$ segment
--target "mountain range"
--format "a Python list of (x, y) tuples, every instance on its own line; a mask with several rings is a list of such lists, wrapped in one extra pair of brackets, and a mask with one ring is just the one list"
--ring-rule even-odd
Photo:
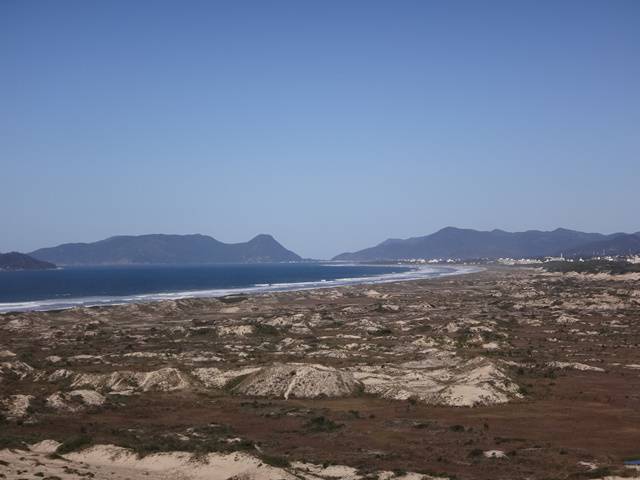
[(605, 239), (577, 247), (567, 250), (564, 254), (569, 257), (586, 256), (594, 256), (640, 254), (640, 232), (632, 234), (620, 233), (610, 235)]
[[(332, 259), (338, 261), (372, 261), (420, 258), (431, 259), (493, 259), (502, 257), (519, 258), (528, 258), (563, 255), (567, 257), (589, 257), (599, 255), (617, 255), (640, 254), (640, 233), (616, 233), (608, 235), (599, 233), (588, 233), (560, 228), (550, 231), (529, 230), (522, 232), (508, 232), (497, 229), (485, 231), (447, 227), (429, 235), (404, 239), (389, 239), (375, 246), (358, 251), (340, 254)], [(140, 264), (184, 264), (294, 262), (303, 260), (300, 256), (284, 247), (270, 235), (260, 234), (247, 242), (237, 243), (225, 243), (208, 236), (198, 234), (182, 235), (151, 234), (135, 236), (117, 236), (91, 243), (72, 243), (36, 250), (27, 255), (15, 253), (5, 254), (4, 266), (0, 262), (0, 268), (11, 269), (42, 268), (52, 268), (56, 265), (117, 265)]]
[(37, 259), (61, 265), (115, 265), (138, 264), (187, 264), (232, 263), (286, 262), (302, 260), (300, 256), (288, 250), (275, 240), (271, 235), (261, 234), (247, 242), (230, 244), (221, 242), (209, 236), (197, 234), (185, 235), (150, 234), (137, 236), (117, 236), (92, 243), (70, 243), (34, 251), (29, 254)]
[(430, 235), (405, 239), (389, 239), (375, 246), (358, 251), (337, 255), (333, 260), (350, 261), (393, 260), (419, 258), (448, 258), (463, 259), (508, 257), (513, 258), (526, 258), (563, 255), (568, 256), (619, 255), (640, 253), (640, 232), (634, 234), (618, 233), (608, 235), (597, 233), (587, 233), (560, 228), (552, 231), (531, 230), (523, 232), (508, 232), (501, 230), (483, 231), (446, 227)]
[(53, 269), (57, 266), (51, 263), (35, 259), (27, 255), (16, 252), (10, 252), (5, 254), (0, 254), (0, 270), (34, 270)]

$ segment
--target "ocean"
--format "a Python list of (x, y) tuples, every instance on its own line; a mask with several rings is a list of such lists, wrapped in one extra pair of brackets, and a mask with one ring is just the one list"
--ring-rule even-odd
[(175, 266), (159, 265), (131, 266), (69, 267), (52, 270), (24, 271), (0, 271), (0, 312), (61, 309), (74, 307), (132, 303), (171, 299), (219, 296), (237, 293), (255, 293), (339, 286), (361, 283), (375, 283), (433, 277), (458, 273), (461, 267), (414, 267), (403, 265), (368, 265), (313, 263), (286, 264), (231, 264)]

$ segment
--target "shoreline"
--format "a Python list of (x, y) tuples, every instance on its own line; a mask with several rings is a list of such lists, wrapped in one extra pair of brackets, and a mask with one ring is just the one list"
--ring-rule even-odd
[[(402, 282), (457, 275), (461, 275), (483, 271), (483, 267), (464, 265), (452, 265), (442, 266), (438, 265), (420, 266), (407, 265), (408, 271), (399, 273), (394, 273), (329, 280), (268, 284), (256, 284), (245, 287), (219, 288), (213, 289), (150, 293), (120, 296), (96, 297), (78, 297), (66, 299), (47, 299), (17, 302), (10, 302), (0, 303), (0, 315), (12, 313), (37, 312), (64, 310), (75, 308), (144, 304), (169, 300), (176, 300), (200, 298), (216, 298), (231, 295), (257, 295), (269, 293), (335, 288), (346, 286)], [(387, 266), (396, 266), (395, 263)]]

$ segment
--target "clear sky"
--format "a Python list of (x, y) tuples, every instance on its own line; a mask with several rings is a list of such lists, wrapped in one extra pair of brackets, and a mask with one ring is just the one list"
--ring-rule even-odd
[(164, 1), (160, 0), (54, 1), (2, 0), (0, 10), (0, 251), (33, 249), (73, 241), (93, 241), (117, 234), (168, 233), (204, 233), (226, 242), (245, 241), (259, 233), (271, 233), (287, 247), (306, 257), (327, 258), (343, 251), (368, 247), (385, 239), (428, 234), (444, 226), (513, 230), (567, 228), (601, 232), (640, 231), (640, 0), (370, 1)]

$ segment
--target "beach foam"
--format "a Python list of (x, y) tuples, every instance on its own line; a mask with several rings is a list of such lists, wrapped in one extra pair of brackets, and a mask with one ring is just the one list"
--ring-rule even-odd
[[(324, 279), (315, 281), (266, 284), (255, 284), (249, 287), (225, 288), (141, 294), (122, 296), (117, 296), (65, 298), (15, 302), (0, 303), (0, 313), (27, 311), (43, 311), (67, 309), (71, 308), (144, 303), (163, 300), (177, 300), (191, 298), (219, 297), (237, 294), (256, 294), (324, 288), (331, 288), (343, 286), (363, 284), (375, 284), (431, 278), (470, 273), (481, 271), (482, 267), (466, 266), (420, 266), (412, 267), (409, 271), (358, 277), (348, 277), (331, 280)], [(336, 266), (346, 266), (342, 264)]]

